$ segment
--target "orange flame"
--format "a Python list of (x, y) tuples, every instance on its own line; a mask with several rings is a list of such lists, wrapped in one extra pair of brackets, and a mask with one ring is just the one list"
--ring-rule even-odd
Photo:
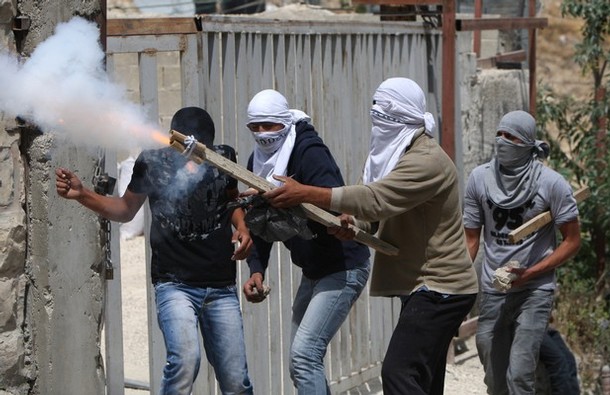
[(197, 167), (198, 167), (196, 163), (192, 161), (188, 161), (185, 165), (186, 170), (190, 173), (193, 174), (197, 172)]
[(168, 135), (159, 131), (153, 131), (152, 136), (153, 140), (160, 143), (164, 145), (169, 145), (170, 141), (170, 139)]

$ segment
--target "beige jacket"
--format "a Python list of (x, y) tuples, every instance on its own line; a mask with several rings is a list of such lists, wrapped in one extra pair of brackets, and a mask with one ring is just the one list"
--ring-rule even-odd
[(472, 294), (478, 292), (477, 276), (467, 250), (463, 227), (461, 207), (456, 169), (453, 163), (433, 138), (423, 134), (416, 138), (391, 172), (382, 179), (370, 184), (333, 188), (331, 210), (353, 214), (357, 219), (367, 221), (381, 221), (377, 237), (400, 248), (399, 256), (390, 256), (377, 252), (375, 257), (371, 281), (370, 294), (376, 296), (406, 295), (423, 286), (433, 291), (449, 294)]

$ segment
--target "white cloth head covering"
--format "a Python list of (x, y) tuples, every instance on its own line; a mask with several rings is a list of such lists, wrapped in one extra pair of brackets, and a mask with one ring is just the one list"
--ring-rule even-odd
[(256, 94), (251, 100), (248, 106), (248, 123), (273, 123), (285, 125), (282, 130), (275, 132), (252, 133), (256, 143), (253, 158), (253, 169), (254, 173), (266, 179), (278, 187), (282, 183), (273, 178), (273, 174), (286, 176), (288, 162), (294, 146), (296, 138), (295, 124), (300, 121), (311, 122), (310, 116), (299, 110), (289, 109), (286, 98), (276, 90), (266, 89)]
[(370, 153), (366, 161), (363, 173), (363, 183), (367, 184), (379, 180), (392, 171), (399, 159), (410, 145), (416, 132), (423, 130), (427, 134), (432, 137), (435, 126), (434, 118), (431, 113), (426, 112), (426, 101), (424, 93), (417, 83), (407, 78), (391, 78), (384, 81), (377, 89), (373, 97), (373, 105), (371, 109), (372, 130), (370, 144)]
[(498, 132), (505, 132), (520, 139), (523, 143), (515, 143), (502, 137), (496, 137), (495, 155), (490, 164), (489, 168), (485, 175), (486, 196), (498, 207), (508, 209), (522, 206), (536, 195), (538, 188), (538, 180), (543, 165), (537, 159), (546, 157), (549, 151), (548, 144), (536, 139), (536, 122), (533, 116), (526, 112), (521, 110), (509, 112), (503, 116), (497, 128)]

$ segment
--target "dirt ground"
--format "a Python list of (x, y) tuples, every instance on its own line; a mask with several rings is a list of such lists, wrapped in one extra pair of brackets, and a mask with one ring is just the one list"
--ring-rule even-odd
[[(125, 377), (127, 382), (149, 383), (148, 360), (148, 347), (146, 301), (145, 239), (142, 235), (131, 240), (121, 241), (121, 269), (123, 309), (122, 314), (123, 322)], [(456, 364), (447, 366), (445, 390), (445, 395), (482, 395), (486, 393), (483, 381), (483, 371), (477, 355), (473, 339), (466, 341), (467, 351), (456, 357)], [(126, 395), (142, 395), (149, 394), (149, 391), (130, 389), (126, 389)]]

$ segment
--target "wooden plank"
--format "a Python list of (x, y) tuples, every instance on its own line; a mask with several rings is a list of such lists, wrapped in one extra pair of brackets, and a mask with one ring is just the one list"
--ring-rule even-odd
[(456, 31), (469, 31), (492, 30), (503, 30), (526, 29), (536, 29), (548, 27), (548, 18), (528, 17), (516, 17), (514, 18), (492, 18), (470, 19), (458, 19), (455, 21)]
[(498, 54), (492, 57), (484, 58), (477, 59), (477, 66), (483, 68), (491, 68), (496, 67), (497, 63), (508, 62), (522, 62), (527, 59), (526, 54), (524, 50), (515, 51)]
[(443, 4), (442, 49), (442, 95), (440, 135), (440, 145), (449, 157), (455, 162), (456, 156), (456, 135), (455, 133), (456, 123), (456, 42), (457, 36), (455, 22), (455, 2), (452, 0), (444, 0)]
[[(476, 30), (473, 35), (473, 50), (475, 53), (477, 58), (479, 58), (481, 53), (481, 30)], [(482, 4), (483, 0), (475, 0), (475, 8), (474, 15), (475, 19), (480, 19), (482, 16)]]
[(470, 318), (462, 323), (460, 326), (458, 333), (458, 338), (466, 338), (476, 334), (477, 327), (478, 323), (478, 316), (475, 317), (471, 318)]
[[(304, 35), (311, 34), (320, 34), (343, 35), (354, 33), (354, 25), (353, 21), (334, 20), (330, 21), (286, 20), (209, 15), (204, 17), (166, 18), (113, 19), (109, 20), (108, 43), (122, 37), (137, 36), (148, 37), (152, 39), (184, 34), (194, 34), (198, 32), (233, 33), (288, 34)], [(358, 21), (358, 34), (395, 34), (399, 35), (418, 34), (436, 34), (422, 23), (387, 22), (367, 21)], [(175, 20), (175, 26), (171, 24)]]
[(441, 0), (352, 0), (352, 4), (378, 5), (435, 5), (439, 5), (444, 2)]
[[(536, 114), (536, 103), (537, 99), (536, 88), (537, 83), (536, 74), (536, 29), (531, 27), (528, 31), (528, 43), (529, 87), (529, 108), (531, 114)], [(529, 17), (534, 17), (536, 14), (536, 0), (529, 0), (528, 5)]]
[[(249, 171), (238, 164), (209, 149), (204, 145), (197, 142), (189, 154), (190, 158), (196, 162), (200, 163), (204, 161), (208, 161), (221, 170), (230, 174), (238, 180), (261, 192), (266, 192), (276, 187), (273, 184)], [(355, 233), (355, 240), (387, 255), (397, 255), (399, 249), (352, 225), (349, 226)], [(340, 220), (335, 216), (318, 207), (307, 203), (300, 205), (304, 210), (308, 218), (328, 227), (337, 226), (341, 226)], [(171, 132), (170, 143), (174, 148), (180, 151), (185, 151), (185, 140), (187, 136), (172, 130)]]
[(107, 22), (107, 36), (147, 35), (198, 33), (196, 18), (177, 17), (164, 17), (160, 18), (132, 18), (110, 19)]
[(108, 42), (107, 53), (109, 54), (126, 53), (138, 53), (140, 52), (151, 53), (171, 51), (182, 51), (184, 46), (185, 39), (183, 38), (191, 35), (166, 35), (162, 36), (122, 36), (109, 38)]
[[(521, 240), (530, 234), (533, 233), (552, 221), (552, 219), (550, 211), (546, 211), (539, 214), (509, 233), (509, 237), (508, 238), (510, 243), (515, 243)], [(574, 197), (577, 203), (581, 202), (591, 195), (588, 187), (583, 187), (574, 193)]]

